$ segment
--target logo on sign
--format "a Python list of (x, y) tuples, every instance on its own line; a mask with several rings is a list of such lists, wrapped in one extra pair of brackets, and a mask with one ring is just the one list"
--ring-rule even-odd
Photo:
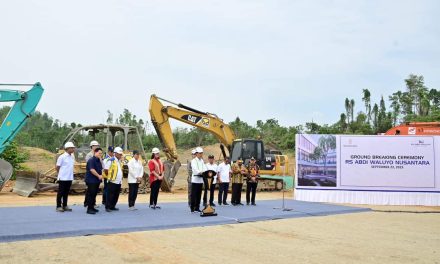
[(408, 134), (411, 135), (415, 135), (416, 133), (416, 128), (414, 127), (408, 127)]
[(353, 164), (353, 160), (345, 160), (345, 164)]

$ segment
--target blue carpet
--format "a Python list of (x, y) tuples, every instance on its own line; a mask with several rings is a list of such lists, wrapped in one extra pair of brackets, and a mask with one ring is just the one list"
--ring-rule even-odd
[(218, 216), (208, 217), (201, 217), (197, 214), (191, 214), (186, 203), (163, 203), (161, 210), (150, 210), (146, 204), (137, 204), (138, 211), (129, 211), (126, 204), (119, 205), (120, 211), (108, 213), (101, 208), (100, 212), (95, 215), (89, 215), (85, 213), (85, 208), (80, 206), (72, 206), (73, 212), (57, 213), (54, 207), (44, 206), (0, 208), (0, 242), (5, 242), (65, 237), (140, 231), (169, 229), (189, 227), (218, 225), (289, 218), (327, 215), (368, 211), (369, 209), (327, 204), (298, 201), (288, 199), (284, 205), (294, 211), (284, 211), (273, 208), (282, 206), (282, 200), (274, 200), (258, 201), (258, 206), (216, 206)]

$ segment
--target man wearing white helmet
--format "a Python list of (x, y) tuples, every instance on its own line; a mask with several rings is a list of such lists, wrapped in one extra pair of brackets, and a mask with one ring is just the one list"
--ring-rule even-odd
[(187, 160), (187, 166), (188, 176), (187, 180), (188, 184), (188, 205), (191, 209), (191, 183), (192, 173), (191, 162), (196, 156), (196, 151), (194, 148), (191, 152), (192, 157), (190, 161)]
[(95, 149), (98, 147), (100, 147), (100, 143), (99, 145), (98, 141), (94, 140), (90, 142), (90, 145), (91, 151), (86, 155), (85, 160), (86, 162), (95, 155), (94, 152), (95, 154)]
[(112, 160), (108, 170), (107, 181), (108, 179), (107, 194), (106, 204), (105, 206), (106, 212), (118, 211), (119, 209), (115, 207), (119, 198), (123, 176), (123, 172), (122, 168), (123, 168), (122, 162), (123, 158), (123, 149), (117, 146), (114, 150), (114, 159)]
[[(90, 146), (91, 150), (86, 156), (85, 158), (85, 162), (87, 163), (89, 159), (95, 156), (95, 149), (101, 146), (100, 145), (96, 140), (94, 140), (90, 142)], [(85, 198), (84, 203), (84, 207), (87, 207), (88, 201), (87, 203), (87, 198), (88, 196), (86, 194)], [(87, 190), (88, 186), (86, 189), (86, 193), (87, 193)], [(86, 184), (87, 186), (87, 183)]]
[(191, 211), (192, 213), (197, 212), (201, 212), (200, 209), (200, 204), (202, 192), (203, 183), (203, 179), (200, 175), (207, 170), (207, 168), (203, 160), (203, 150), (201, 147), (197, 147), (196, 150), (196, 156), (191, 162), (192, 173), (191, 184)]
[(68, 200), (68, 196), (73, 179), (73, 170), (75, 161), (74, 157), (75, 145), (71, 142), (67, 142), (64, 146), (64, 153), (58, 157), (56, 165), (56, 169), (58, 173), (58, 178), (57, 176), (59, 186), (58, 189), (56, 200), (57, 205), (56, 210), (58, 212), (69, 212), (73, 211), (67, 205)]
[(150, 172), (150, 178), (149, 176), (151, 192), (150, 193), (150, 203), (149, 207), (152, 209), (160, 209), (160, 206), (157, 206), (157, 201), (162, 181), (164, 177), (164, 166), (160, 159), (160, 152), (158, 148), (153, 148), (152, 151), (152, 155), (148, 165)]

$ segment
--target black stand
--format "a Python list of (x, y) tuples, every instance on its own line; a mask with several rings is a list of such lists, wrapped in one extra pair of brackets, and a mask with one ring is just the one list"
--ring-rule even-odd
[(282, 211), (292, 211), (295, 209), (287, 208), (285, 206), (285, 181), (283, 180), (282, 196), (282, 207), (275, 207), (272, 209), (280, 209)]
[[(201, 217), (217, 216), (217, 213), (215, 213), (215, 209), (209, 204), (209, 201), (207, 201), (207, 204), (200, 214)], [(211, 170), (207, 170), (209, 171), (206, 171), (201, 175), (200, 176), (206, 179), (208, 190), (209, 191), (211, 186), (213, 177), (216, 175), (216, 172)], [(206, 191), (206, 188), (205, 189)]]

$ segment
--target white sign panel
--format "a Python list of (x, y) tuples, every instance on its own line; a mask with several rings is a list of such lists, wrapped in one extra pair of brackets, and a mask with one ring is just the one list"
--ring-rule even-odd
[(296, 157), (297, 161), (296, 184), (296, 189), (347, 190), (396, 191), (405, 191), (440, 192), (440, 174), (438, 170), (440, 150), (440, 137), (424, 136), (375, 136), (335, 135), (307, 135), (301, 134), (296, 136)]
[(340, 187), (358, 188), (361, 187), (374, 187), (388, 189), (406, 189), (435, 188), (435, 178), (434, 141), (433, 137), (421, 137), (375, 136), (340, 136)]

